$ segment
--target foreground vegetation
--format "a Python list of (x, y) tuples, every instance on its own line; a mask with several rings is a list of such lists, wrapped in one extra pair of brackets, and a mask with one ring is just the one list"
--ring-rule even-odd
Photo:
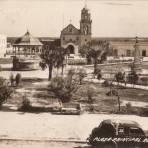
[[(126, 100), (127, 101), (136, 101), (147, 102), (148, 95), (148, 91), (132, 88), (127, 88), (119, 87), (118, 89), (119, 95), (120, 93), (121, 109), (119, 113), (118, 106), (118, 102), (116, 94), (111, 96), (106, 94), (110, 91), (110, 87), (106, 87), (102, 84), (90, 82), (83, 81), (82, 85), (78, 84), (78, 86), (77, 91), (73, 91), (75, 92), (71, 94), (70, 93), (71, 97), (69, 101), (68, 99), (68, 103), (81, 103), (82, 109), (90, 113), (113, 113), (132, 114), (136, 114), (141, 115), (143, 111), (141, 107), (135, 107), (128, 103), (124, 106), (122, 106), (122, 101)], [(22, 102), (25, 103), (30, 106), (35, 107), (32, 111), (29, 107), (26, 111), (40, 112), (45, 111), (52, 111), (51, 106), (53, 106), (59, 102), (58, 94), (54, 93), (54, 92), (51, 88), (50, 82), (46, 84), (47, 80), (39, 79), (22, 79), (20, 86), (16, 88), (11, 98), (11, 99), (6, 100), (8, 104), (16, 105), (19, 110), (22, 105)], [(25, 101), (23, 100), (27, 98), (29, 100)], [(115, 90), (117, 86), (114, 86)], [(37, 107), (40, 107), (38, 111)]]
[[(85, 81), (84, 82), (84, 78), (87, 77), (86, 71), (82, 68), (75, 70), (71, 69), (66, 73), (57, 76), (53, 75), (54, 76), (49, 82), (45, 79), (27, 78), (22, 78), (20, 74), (14, 76), (10, 75), (9, 83), (10, 84), (6, 87), (12, 90), (11, 97), (6, 98), (1, 104), (6, 103), (5, 102), (11, 106), (16, 106), (16, 108), (22, 111), (34, 111), (32, 112), (53, 111), (52, 108), (55, 104), (63, 103), (62, 104), (66, 103), (70, 104), (71, 103), (77, 103), (81, 104), (83, 110), (92, 113), (112, 113), (133, 114), (137, 114), (139, 115), (148, 113), (143, 113), (146, 107), (132, 106), (131, 101), (140, 102), (147, 102), (148, 94), (147, 90), (143, 90), (132, 88), (128, 88), (119, 86), (119, 83), (124, 82), (124, 73), (118, 72), (115, 76), (114, 81), (116, 81), (118, 85), (116, 86), (109, 84), (106, 80), (104, 84)], [(136, 74), (133, 75), (130, 75), (131, 85), (132, 83), (134, 88), (135, 79), (138, 79)], [(102, 75), (101, 70), (97, 69), (96, 72), (96, 78), (101, 80)], [(124, 101), (128, 102), (123, 105)], [(5, 104), (4, 105), (2, 109), (5, 109)]]

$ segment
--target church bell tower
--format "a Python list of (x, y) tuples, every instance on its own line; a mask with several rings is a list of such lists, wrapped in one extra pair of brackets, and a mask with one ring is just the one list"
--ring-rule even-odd
[(81, 41), (81, 46), (85, 45), (87, 42), (91, 41), (91, 33), (92, 35), (91, 29), (92, 19), (91, 21), (91, 16), (88, 9), (87, 8), (86, 4), (85, 7), (81, 10), (81, 14), (80, 27)]

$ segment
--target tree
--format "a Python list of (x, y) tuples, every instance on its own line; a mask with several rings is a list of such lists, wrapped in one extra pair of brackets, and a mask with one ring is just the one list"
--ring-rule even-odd
[(100, 61), (101, 63), (105, 60), (110, 48), (109, 43), (105, 41), (99, 41), (93, 40), (89, 42), (80, 49), (80, 52), (83, 56), (84, 54), (89, 61), (91, 60), (89, 59), (93, 59), (94, 67), (94, 72), (96, 75), (97, 65)]
[(16, 84), (17, 87), (20, 83), (21, 81), (21, 74), (19, 73), (17, 73), (15, 78)]
[(49, 72), (48, 80), (51, 80), (52, 76), (52, 72), (54, 67), (58, 68), (61, 67), (62, 67), (62, 72), (64, 67), (64, 62), (66, 53), (66, 49), (65, 49), (61, 47), (51, 46), (52, 47), (48, 50), (45, 50), (41, 55), (42, 62), (41, 60), (40, 65), (43, 70), (47, 68), (48, 68)]
[(67, 77), (63, 78), (65, 77), (60, 77), (58, 76), (54, 78), (52, 78), (50, 86), (51, 91), (53, 91), (56, 97), (62, 101), (63, 102), (69, 102), (71, 99), (74, 93), (77, 91), (78, 87), (78, 80), (76, 75), (75, 75), (73, 70), (70, 70), (68, 73)]
[(9, 99), (12, 93), (13, 92), (11, 88), (9, 88), (5, 80), (1, 77), (0, 78), (0, 109), (2, 105), (6, 100), (7, 102), (8, 97)]
[(117, 72), (115, 75), (115, 79), (118, 83), (118, 86), (120, 81), (121, 83), (124, 79), (124, 73), (120, 72)]
[(14, 75), (11, 73), (9, 80), (10, 78), (10, 82), (11, 86), (14, 86)]
[(61, 66), (62, 71), (62, 75), (63, 75), (64, 69), (64, 67), (66, 63), (66, 59), (65, 58), (68, 53), (68, 50), (65, 48), (61, 47), (57, 47), (56, 49), (57, 51), (56, 55), (57, 53), (56, 57), (57, 59), (56, 60), (55, 67), (59, 69)]

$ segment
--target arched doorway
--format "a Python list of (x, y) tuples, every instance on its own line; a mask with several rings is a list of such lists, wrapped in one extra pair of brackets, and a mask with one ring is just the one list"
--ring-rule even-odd
[(69, 52), (69, 54), (75, 54), (74, 47), (73, 45), (69, 45), (67, 48)]
[(142, 56), (145, 57), (146, 57), (146, 50), (142, 50)]

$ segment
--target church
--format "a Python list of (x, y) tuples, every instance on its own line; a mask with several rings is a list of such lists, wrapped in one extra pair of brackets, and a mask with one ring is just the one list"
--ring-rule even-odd
[(60, 38), (61, 42), (61, 46), (68, 49), (70, 54), (73, 54), (78, 55), (79, 53), (79, 51), (80, 47), (81, 47), (90, 41), (91, 41), (92, 37), (91, 38), (92, 32), (91, 33), (92, 29), (92, 25), (91, 14), (90, 15), (89, 11), (86, 6), (81, 10), (81, 12), (80, 29), (78, 29), (70, 23), (68, 26), (61, 31), (61, 35)]
[[(71, 23), (61, 31), (60, 40), (62, 48), (63, 47), (68, 49), (70, 54), (73, 55), (79, 55), (79, 49), (84, 45), (90, 41), (92, 40), (101, 41), (99, 40), (104, 40), (109, 42), (113, 48), (112, 54), (111, 56), (118, 58), (128, 57), (131, 58), (134, 56), (134, 52), (135, 48), (134, 49), (135, 41), (135, 37), (96, 37), (92, 37), (92, 22), (91, 15), (86, 5), (81, 11), (80, 29), (77, 28), (72, 24)], [(148, 55), (148, 38), (138, 38), (138, 45), (140, 52), (140, 56), (143, 57), (147, 57)]]

